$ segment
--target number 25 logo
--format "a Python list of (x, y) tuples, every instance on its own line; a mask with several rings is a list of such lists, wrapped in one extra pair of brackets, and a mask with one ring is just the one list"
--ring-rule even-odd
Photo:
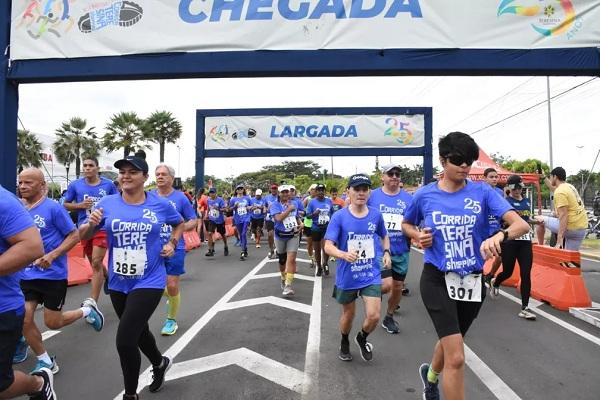
[(152, 223), (157, 223), (158, 221), (156, 215), (152, 210), (148, 209), (143, 209), (143, 218), (149, 219)]
[(481, 206), (479, 201), (475, 201), (469, 198), (465, 198), (464, 201), (465, 204), (464, 209), (467, 210), (472, 210), (474, 214), (479, 214), (481, 211)]

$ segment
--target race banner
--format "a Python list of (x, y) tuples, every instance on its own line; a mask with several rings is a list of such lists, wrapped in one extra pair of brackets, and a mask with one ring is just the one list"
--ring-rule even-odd
[(230, 116), (208, 117), (204, 118), (205, 150), (256, 149), (338, 148), (401, 148), (422, 147), (425, 143), (425, 118), (423, 114), (393, 116), (389, 115), (325, 115), (265, 116)]
[(273, 50), (371, 49), (528, 49), (597, 47), (600, 42), (600, 1), (593, 0), (345, 0), (12, 0), (10, 59), (15, 60), (69, 58), (179, 52), (219, 52)]

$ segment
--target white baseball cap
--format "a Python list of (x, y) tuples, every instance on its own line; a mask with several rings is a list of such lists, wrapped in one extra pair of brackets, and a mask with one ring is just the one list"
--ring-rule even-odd
[(255, 194), (256, 195), (262, 195), (262, 190), (260, 189), (256, 189)]

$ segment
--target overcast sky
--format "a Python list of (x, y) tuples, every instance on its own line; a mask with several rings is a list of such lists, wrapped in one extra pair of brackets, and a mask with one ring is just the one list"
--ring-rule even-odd
[[(517, 159), (536, 158), (549, 162), (547, 105), (544, 104), (490, 128), (479, 130), (544, 100), (546, 96), (546, 77), (344, 77), (340, 78), (252, 78), (109, 82), (20, 85), (20, 115), (25, 128), (35, 132), (51, 133), (63, 122), (74, 116), (84, 117), (101, 135), (111, 115), (123, 111), (136, 111), (142, 118), (157, 110), (169, 110), (182, 122), (184, 132), (178, 146), (167, 145), (166, 161), (181, 170), (180, 176), (187, 177), (194, 174), (195, 141), (195, 109), (309, 107), (433, 107), (434, 154), (439, 136), (455, 130), (472, 133), (475, 140), (488, 154), (497, 153)], [(600, 79), (596, 79), (552, 100), (552, 114), (554, 165), (566, 167), (568, 174), (591, 168), (600, 146)], [(261, 166), (280, 163), (281, 158), (207, 159), (206, 173), (222, 178), (260, 169)], [(375, 157), (334, 157), (335, 174), (349, 175), (357, 171), (372, 171)], [(564, 78), (551, 78), (551, 96), (556, 95), (591, 79), (590, 77)], [(410, 165), (422, 162), (418, 157), (397, 157), (394, 162)], [(158, 163), (158, 146), (147, 156), (152, 167)], [(314, 157), (324, 168), (331, 169), (330, 157)], [(389, 162), (389, 157), (382, 157), (381, 163)], [(600, 161), (593, 171), (600, 170)]]

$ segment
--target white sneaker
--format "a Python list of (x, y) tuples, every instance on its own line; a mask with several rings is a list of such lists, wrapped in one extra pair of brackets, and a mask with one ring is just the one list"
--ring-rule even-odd
[(525, 308), (520, 311), (518, 315), (521, 318), (523, 318), (527, 320), (536, 320), (536, 316), (529, 308)]
[(291, 285), (285, 285), (285, 286), (282, 293), (283, 296), (291, 296), (295, 294), (295, 293)]
[(497, 299), (499, 296), (499, 288), (495, 286), (495, 284), (496, 278), (492, 278), (490, 282), (489, 293), (491, 298), (493, 299)]

